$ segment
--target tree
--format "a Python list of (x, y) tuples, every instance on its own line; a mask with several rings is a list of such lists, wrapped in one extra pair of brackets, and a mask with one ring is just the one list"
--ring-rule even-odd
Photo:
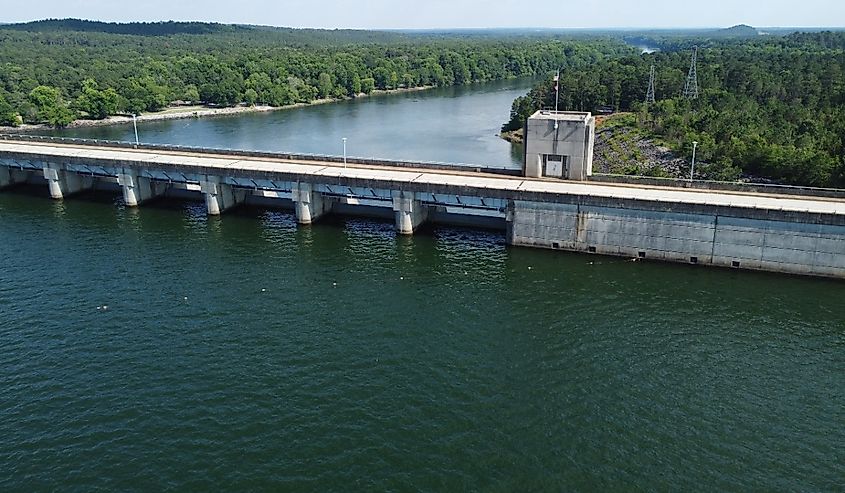
[(77, 98), (76, 105), (78, 109), (88, 114), (90, 118), (97, 119), (103, 119), (118, 112), (119, 96), (114, 89), (109, 88), (104, 91), (99, 90), (97, 82), (92, 79), (86, 79), (83, 83), (82, 94)]
[(375, 83), (375, 87), (381, 90), (385, 90), (390, 87), (391, 79), (391, 71), (384, 67), (377, 67), (373, 72), (373, 78)]
[(18, 126), (19, 122), (19, 115), (7, 101), (3, 95), (4, 94), (0, 94), (0, 125), (11, 126)]
[(333, 94), (333, 85), (331, 77), (328, 73), (323, 72), (319, 74), (317, 88), (319, 97), (323, 100)]
[(297, 97), (297, 93), (293, 91), (289, 83), (274, 84), (270, 92), (270, 96), (267, 103), (272, 106), (277, 107), (289, 105), (296, 103)]
[(125, 99), (125, 109), (134, 114), (140, 113), (146, 111), (158, 111), (165, 107), (169, 101), (167, 88), (156, 83), (152, 77), (147, 76), (139, 78), (132, 77), (125, 82), (125, 86), (121, 87), (119, 92)]
[(415, 86), (416, 86), (416, 81), (413, 75), (409, 73), (405, 73), (402, 77), (402, 85), (406, 88), (411, 88)]
[(363, 88), (362, 80), (357, 74), (352, 77), (350, 92), (350, 96), (356, 96), (361, 93)]
[(182, 96), (182, 99), (187, 102), (196, 103), (200, 101), (200, 97), (198, 89), (194, 84), (190, 84), (186, 86)]
[[(273, 82), (268, 74), (264, 72), (250, 74), (245, 82), (245, 86), (249, 92), (251, 89), (254, 93), (254, 102), (265, 103), (263, 104), (269, 103), (271, 96), (271, 92), (274, 86)], [(249, 96), (253, 95), (251, 92), (248, 97), (246, 92), (245, 94), (245, 99), (249, 102)]]
[(240, 102), (240, 95), (238, 86), (232, 81), (223, 80), (216, 83), (211, 83), (203, 84), (199, 90), (201, 100), (213, 105), (224, 106), (232, 106)]
[(44, 121), (53, 126), (60, 127), (64, 127), (74, 121), (76, 114), (68, 108), (62, 98), (60, 90), (56, 88), (42, 85), (35, 88), (29, 93), (29, 100), (34, 106), (37, 113), (37, 117), (39, 121)]
[(258, 98), (258, 93), (254, 89), (250, 88), (244, 92), (244, 102), (251, 106), (255, 105)]

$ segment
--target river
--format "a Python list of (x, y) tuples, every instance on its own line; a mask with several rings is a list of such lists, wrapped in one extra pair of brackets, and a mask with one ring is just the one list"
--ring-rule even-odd
[[(354, 157), (477, 164), (493, 167), (520, 167), (523, 159), (522, 147), (510, 144), (498, 137), (501, 125), (508, 121), (512, 100), (527, 93), (535, 83), (536, 79), (516, 79), (471, 86), (441, 88), (415, 92), (383, 95), (277, 111), (197, 119), (144, 122), (139, 125), (139, 139), (147, 143), (163, 143), (209, 147), (333, 155), (343, 155), (342, 139), (347, 138), (348, 154)], [(134, 141), (132, 125), (117, 126), (77, 128), (53, 131), (47, 134), (72, 137)]]
[[(219, 218), (207, 218), (203, 204), (172, 199), (129, 210), (112, 194), (96, 193), (62, 202), (50, 201), (45, 187), (0, 192), (0, 491), (469, 491), (559, 491), (724, 490), (837, 491), (845, 478), (845, 286), (840, 282), (505, 247), (502, 233), (430, 226), (411, 238), (397, 237), (390, 222), (333, 216), (311, 227), (298, 227), (291, 212), (247, 208)], [(448, 161), (515, 163), (490, 135), (506, 116), (509, 102), (494, 109), (485, 102), (525, 91), (507, 84), (379, 98), (270, 114), (143, 125), (144, 141), (328, 153), (347, 134), (358, 155)], [(126, 138), (129, 130), (117, 127), (82, 131), (87, 136)], [(479, 122), (448, 136), (451, 120)], [(390, 124), (371, 126), (381, 110)]]

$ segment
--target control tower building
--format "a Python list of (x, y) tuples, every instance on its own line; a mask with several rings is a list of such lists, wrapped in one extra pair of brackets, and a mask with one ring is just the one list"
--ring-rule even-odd
[(593, 153), (595, 138), (595, 118), (588, 112), (544, 111), (535, 112), (527, 121), (525, 132), (525, 151), (524, 176), (538, 178), (543, 177), (583, 181), (592, 175)]

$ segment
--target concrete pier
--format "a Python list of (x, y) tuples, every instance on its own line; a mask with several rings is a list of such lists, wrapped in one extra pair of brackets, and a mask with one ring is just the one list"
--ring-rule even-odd
[(246, 191), (242, 190), (235, 190), (231, 185), (224, 183), (222, 178), (218, 176), (205, 176), (200, 183), (200, 189), (204, 195), (209, 215), (220, 215), (229, 209), (244, 202), (246, 197)]
[(136, 171), (129, 169), (124, 169), (118, 176), (118, 183), (122, 188), (125, 204), (129, 207), (136, 207), (147, 201), (160, 196), (164, 194), (167, 188), (167, 183), (153, 182), (150, 178), (139, 176)]
[(94, 183), (94, 177), (82, 175), (74, 172), (67, 171), (63, 165), (52, 163), (47, 163), (43, 168), (44, 177), (48, 182), (51, 198), (60, 200), (69, 196), (92, 188)]
[(415, 194), (411, 192), (399, 191), (394, 191), (392, 195), (396, 221), (396, 229), (399, 234), (404, 235), (412, 235), (416, 230), (428, 217), (429, 207), (423, 205), (421, 201), (416, 199)]
[(8, 187), (15, 183), (13, 179), (11, 169), (7, 167), (0, 166), (0, 189)]
[(297, 182), (292, 185), (292, 199), (295, 204), (296, 217), (299, 224), (308, 225), (316, 221), (321, 217), (331, 211), (333, 204), (333, 200), (314, 190), (314, 186), (310, 183)]

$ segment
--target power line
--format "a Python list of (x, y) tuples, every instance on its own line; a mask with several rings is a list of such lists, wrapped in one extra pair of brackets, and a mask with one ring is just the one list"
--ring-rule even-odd
[(655, 67), (652, 63), (650, 73), (650, 77), (648, 90), (646, 98), (646, 103), (649, 104), (655, 103), (656, 100), (655, 95)]
[(698, 47), (696, 46), (693, 51), (689, 73), (687, 77), (684, 89), (683, 96), (688, 99), (697, 99), (699, 95), (699, 90), (697, 74), (697, 59)]

